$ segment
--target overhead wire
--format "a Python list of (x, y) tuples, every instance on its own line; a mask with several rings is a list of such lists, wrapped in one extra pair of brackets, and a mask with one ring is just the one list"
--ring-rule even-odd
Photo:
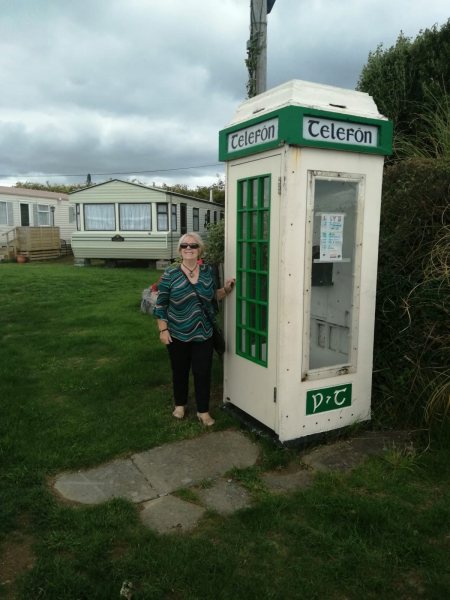
[[(163, 169), (143, 170), (116, 171), (100, 173), (89, 173), (93, 177), (119, 175), (130, 175), (147, 174), (162, 173), (176, 171), (222, 166), (222, 163), (215, 163), (211, 164), (199, 165)], [(48, 177), (46, 178), (59, 177), (85, 177), (88, 173), (86, 172), (81, 174), (48, 173), (44, 173), (39, 175), (30, 175), (25, 173), (17, 174), (0, 174), (0, 177), (8, 177), (12, 178), (14, 177), (41, 178)]]

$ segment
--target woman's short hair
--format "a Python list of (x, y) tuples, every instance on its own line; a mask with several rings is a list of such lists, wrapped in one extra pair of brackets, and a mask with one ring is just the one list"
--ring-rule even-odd
[(198, 234), (194, 232), (190, 232), (185, 234), (181, 236), (178, 242), (178, 253), (181, 254), (180, 250), (180, 246), (183, 242), (184, 244), (188, 238), (191, 238), (199, 245), (198, 258), (201, 258), (204, 252), (205, 246), (203, 241), (199, 234)]

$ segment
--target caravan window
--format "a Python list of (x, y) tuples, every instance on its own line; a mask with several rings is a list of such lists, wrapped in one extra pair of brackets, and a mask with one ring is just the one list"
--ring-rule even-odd
[(122, 204), (119, 204), (119, 229), (125, 231), (147, 231), (151, 230), (151, 204), (137, 204), (126, 203)]
[(168, 214), (168, 203), (157, 203), (157, 231), (169, 231)]
[(193, 231), (199, 231), (199, 208), (193, 208)]
[(77, 230), (80, 231), (81, 229), (81, 225), (80, 208), (80, 204), (76, 204), (75, 210), (76, 212), (76, 222)]
[(8, 204), (10, 204), (11, 203), (4, 202), (0, 202), (0, 225), (7, 225), (12, 224), (9, 222), (8, 215)]
[(172, 231), (177, 231), (177, 205), (171, 205), (171, 227)]
[(114, 231), (116, 227), (115, 224), (115, 215), (114, 204), (84, 204), (84, 216), (85, 230)]
[(50, 226), (51, 222), (50, 221), (50, 209), (49, 205), (44, 205), (38, 204), (37, 209), (37, 226)]

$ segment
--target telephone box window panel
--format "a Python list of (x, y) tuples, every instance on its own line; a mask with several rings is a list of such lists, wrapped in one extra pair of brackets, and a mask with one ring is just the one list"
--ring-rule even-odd
[(269, 174), (237, 181), (237, 311), (236, 330), (236, 344), (237, 354), (263, 366), (267, 366), (268, 360), (268, 291), (269, 269), (270, 195), (271, 178)]
[(356, 303), (355, 290), (359, 289), (359, 284), (355, 285), (355, 279), (358, 275), (355, 266), (356, 262), (358, 202), (360, 182), (340, 179), (314, 177), (313, 196), (310, 206), (312, 210), (310, 221), (312, 248), (310, 280), (309, 333), (309, 370), (317, 370), (352, 366), (352, 340), (355, 335), (354, 327), (355, 319), (354, 311)]

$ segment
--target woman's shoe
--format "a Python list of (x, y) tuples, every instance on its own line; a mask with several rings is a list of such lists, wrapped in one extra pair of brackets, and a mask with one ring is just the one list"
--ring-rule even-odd
[(184, 419), (186, 410), (185, 411), (185, 406), (179, 405), (181, 406), (175, 406), (175, 408), (172, 413), (173, 417), (174, 417), (177, 419)]
[(209, 414), (208, 412), (204, 413), (198, 413), (197, 411), (197, 417), (200, 423), (205, 426), (209, 427), (213, 425), (214, 425), (215, 421)]

